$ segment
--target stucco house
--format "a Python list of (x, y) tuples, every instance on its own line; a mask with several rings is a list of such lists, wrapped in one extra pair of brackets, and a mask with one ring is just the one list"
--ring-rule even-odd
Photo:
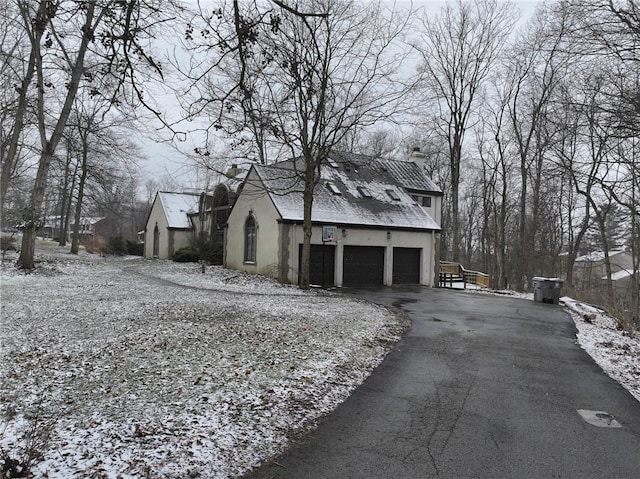
[(176, 251), (181, 248), (194, 245), (195, 228), (189, 214), (198, 213), (200, 195), (191, 193), (158, 192), (155, 198), (147, 220), (144, 235), (144, 258), (171, 259)]
[[(313, 226), (310, 273), (310, 283), (323, 286), (342, 286), (408, 284), (437, 285), (438, 259), (436, 255), (442, 204), (442, 192), (425, 173), (423, 167), (424, 155), (416, 150), (406, 162), (346, 153), (333, 152), (321, 170), (321, 180), (315, 189), (312, 213)], [(302, 167), (292, 160), (268, 166), (254, 165), (249, 171), (228, 218), (224, 264), (228, 268), (272, 276), (283, 282), (298, 284), (303, 237), (303, 206), (302, 183), (297, 173)]]

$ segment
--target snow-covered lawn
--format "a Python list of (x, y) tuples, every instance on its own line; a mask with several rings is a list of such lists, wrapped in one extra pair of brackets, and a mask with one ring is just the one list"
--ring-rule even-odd
[[(29, 464), (34, 478), (90, 477), (95, 478), (185, 477), (234, 478), (285, 448), (291, 439), (313, 427), (315, 420), (343, 401), (382, 359), (408, 324), (385, 309), (342, 296), (321, 291), (304, 292), (269, 280), (209, 266), (203, 274), (199, 265), (125, 258), (106, 258), (84, 254), (78, 257), (52, 250), (41, 258), (37, 273), (26, 275), (15, 270), (12, 258), (0, 269), (0, 465), (6, 468), (9, 460)], [(613, 320), (597, 309), (563, 297), (578, 327), (578, 341), (606, 371), (640, 400), (640, 337), (618, 331)]]
[(0, 375), (0, 463), (30, 461), (33, 478), (97, 477), (116, 478), (237, 477), (266, 458), (282, 450), (294, 436), (309, 429), (318, 417), (332, 410), (361, 383), (401, 335), (406, 322), (385, 309), (343, 296), (320, 291), (304, 292), (269, 280), (209, 266), (204, 274), (197, 264), (108, 258), (86, 255), (79, 257), (51, 252), (32, 275), (16, 272), (10, 261), (1, 268)]

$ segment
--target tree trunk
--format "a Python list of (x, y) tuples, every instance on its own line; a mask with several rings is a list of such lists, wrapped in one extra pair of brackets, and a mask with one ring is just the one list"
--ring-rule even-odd
[(458, 262), (460, 257), (460, 229), (459, 206), (459, 185), (456, 183), (452, 183), (451, 188), (451, 206), (452, 210), (451, 221), (451, 229), (452, 233), (451, 238), (452, 261)]
[(305, 180), (303, 198), (303, 243), (299, 282), (299, 288), (305, 290), (309, 289), (310, 281), (310, 257), (312, 230), (312, 218), (313, 192), (315, 185), (315, 181), (314, 166), (312, 161), (306, 161)]
[(81, 175), (79, 181), (78, 192), (74, 217), (74, 226), (72, 235), (71, 254), (77, 255), (79, 251), (79, 248), (82, 206), (84, 194), (84, 188), (88, 172), (88, 139), (83, 136), (83, 145), (82, 158)]
[(34, 187), (32, 192), (28, 217), (26, 219), (24, 228), (20, 255), (18, 261), (19, 266), (24, 269), (34, 269), (34, 259), (35, 243), (37, 230), (42, 224), (42, 209), (47, 177), (49, 167), (53, 157), (53, 149), (50, 143), (47, 144), (40, 159)]
[(71, 210), (73, 195), (75, 189), (75, 185), (78, 166), (76, 162), (72, 179), (72, 183), (69, 192), (69, 197), (67, 203), (67, 208), (65, 214), (64, 234), (65, 238), (65, 243), (66, 245), (66, 240), (68, 236), (70, 221)]
[[(2, 161), (2, 170), (0, 182), (0, 211), (4, 209), (5, 196), (8, 188), (11, 175), (16, 159), (25, 116), (28, 105), (28, 101), (27, 96), (35, 71), (39, 53), (39, 44), (45, 29), (34, 28), (32, 42), (31, 50), (25, 75), (20, 86), (19, 94), (13, 128), (7, 152)], [(47, 4), (44, 0), (40, 2), (36, 16), (38, 22), (45, 22), (47, 18)], [(24, 22), (30, 22), (24, 7), (20, 7)]]
[(67, 156), (65, 166), (64, 181), (61, 196), (60, 221), (59, 246), (66, 246), (66, 236), (68, 221), (67, 215), (69, 210), (69, 205), (71, 202), (71, 192), (69, 189), (69, 174), (71, 159), (70, 139), (67, 142)]
[(95, 8), (95, 2), (87, 2), (85, 22), (82, 28), (83, 36), (67, 87), (67, 92), (63, 106), (50, 139), (46, 140), (45, 112), (44, 101), (44, 73), (42, 69), (42, 57), (39, 43), (32, 43), (32, 47), (36, 50), (35, 59), (38, 87), (38, 119), (41, 141), (43, 149), (40, 159), (34, 187), (31, 194), (29, 211), (32, 220), (26, 224), (23, 233), (21, 252), (17, 264), (24, 269), (33, 269), (36, 234), (37, 227), (42, 215), (42, 209), (49, 168), (56, 149), (61, 139), (69, 117), (73, 103), (76, 97), (79, 85), (84, 68), (84, 59), (89, 43), (93, 38), (93, 30), (92, 25)]
[(527, 218), (526, 214), (527, 194), (527, 174), (526, 159), (522, 156), (520, 170), (522, 183), (521, 190), (519, 208), (519, 222), (518, 245), (517, 274), (516, 278), (517, 282), (515, 286), (517, 291), (521, 291), (526, 290), (525, 278), (527, 267), (527, 259), (528, 253), (526, 249), (527, 240), (526, 236), (527, 232)]

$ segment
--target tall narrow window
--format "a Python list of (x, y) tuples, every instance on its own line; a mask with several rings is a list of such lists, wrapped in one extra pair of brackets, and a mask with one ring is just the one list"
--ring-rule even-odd
[(159, 229), (157, 224), (156, 224), (154, 229), (153, 244), (153, 257), (155, 258), (159, 257), (159, 250), (160, 234)]
[(244, 263), (255, 263), (256, 261), (257, 229), (255, 219), (251, 213), (247, 218), (245, 222), (245, 246)]

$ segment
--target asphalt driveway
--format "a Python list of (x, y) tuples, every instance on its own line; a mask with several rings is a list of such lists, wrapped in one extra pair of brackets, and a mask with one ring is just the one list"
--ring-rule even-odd
[[(526, 300), (447, 290), (412, 287), (374, 290), (357, 290), (350, 293), (374, 302), (402, 308), (413, 320), (410, 332), (353, 395), (321, 423), (318, 429), (282, 456), (246, 477), (253, 479), (390, 478), (640, 478), (640, 403), (617, 383), (609, 378), (576, 343), (574, 323), (561, 307)], [(594, 424), (588, 423), (577, 410), (593, 411)]]

